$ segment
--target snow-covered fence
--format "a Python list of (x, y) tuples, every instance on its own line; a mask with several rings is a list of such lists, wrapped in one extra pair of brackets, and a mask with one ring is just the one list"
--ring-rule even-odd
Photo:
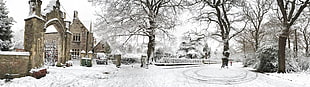
[(158, 63), (171, 63), (186, 64), (203, 64), (208, 62), (212, 62), (210, 60), (202, 59), (193, 59), (179, 58), (163, 58), (155, 62)]
[(139, 59), (137, 58), (122, 58), (121, 61), (121, 63), (127, 65), (135, 63), (140, 63)]
[(140, 62), (141, 56), (143, 54), (126, 54), (122, 57), (121, 62), (121, 63), (126, 65), (136, 63), (140, 63), (141, 61)]
[(29, 63), (29, 56), (30, 56), (29, 52), (2, 52), (4, 51), (0, 52), (0, 78), (5, 78), (3, 77), (7, 74), (18, 74), (18, 76), (13, 76), (15, 77), (19, 77), (27, 75), (28, 71), (29, 71), (28, 67)]

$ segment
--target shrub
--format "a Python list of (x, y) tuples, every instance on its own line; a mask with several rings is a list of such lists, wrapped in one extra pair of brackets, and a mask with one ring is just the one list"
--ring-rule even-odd
[(4, 41), (0, 40), (0, 47), (1, 51), (9, 51), (11, 47), (12, 49), (13, 45), (11, 41), (6, 40)]
[(276, 72), (277, 70), (278, 64), (277, 60), (278, 62), (278, 52), (277, 45), (269, 45), (267, 46), (261, 47), (261, 48), (257, 50), (258, 56), (257, 54), (257, 58), (259, 61), (258, 66), (254, 68), (258, 69), (257, 70), (257, 71), (262, 72)]
[(62, 67), (62, 64), (58, 62), (57, 61), (56, 67)]

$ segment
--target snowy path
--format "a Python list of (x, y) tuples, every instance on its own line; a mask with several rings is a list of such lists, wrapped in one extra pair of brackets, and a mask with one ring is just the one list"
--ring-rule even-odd
[[(31, 77), (26, 77), (14, 79), (13, 78), (12, 82), (6, 83), (2, 80), (0, 80), (0, 87), (310, 87), (309, 79), (301, 80), (296, 81), (291, 79), (285, 78), (289, 75), (284, 74), (280, 74), (272, 73), (266, 74), (256, 73), (242, 67), (241, 63), (237, 63), (227, 69), (221, 69), (219, 64), (214, 64), (178, 66), (150, 66), (149, 69), (140, 68), (139, 64), (131, 65), (123, 65), (118, 69), (113, 65), (95, 65), (92, 67), (82, 67), (78, 65), (71, 67), (64, 68), (56, 67), (51, 67), (48, 69), (49, 73), (46, 77), (40, 79), (36, 79)], [(298, 77), (292, 77), (296, 79), (301, 78), (309, 78), (310, 76), (309, 74), (296, 74), (302, 76)]]
[(144, 69), (138, 68), (138, 65), (133, 66), (123, 66), (120, 71), (110, 78), (106, 79), (102, 82), (101, 86), (116, 87), (202, 87), (211, 86), (222, 87), (220, 86), (227, 87), (239, 86), (246, 87), (308, 87), (305, 85), (298, 84), (290, 81), (277, 78), (273, 78), (261, 73), (257, 73), (241, 68), (241, 64), (228, 68), (230, 69), (221, 69), (219, 64), (215, 64), (213, 65), (202, 65), (180, 66), (151, 66), (150, 69)]
[[(211, 84), (229, 85), (238, 84), (249, 82), (256, 79), (258, 76), (258, 74), (253, 72), (248, 71), (240, 69), (235, 69), (237, 68), (231, 69), (223, 69), (219, 70), (218, 68), (213, 68), (206, 66), (208, 67), (198, 68), (192, 69), (184, 71), (183, 74), (189, 78), (196, 80), (200, 82)], [(237, 72), (239, 73), (236, 73)]]

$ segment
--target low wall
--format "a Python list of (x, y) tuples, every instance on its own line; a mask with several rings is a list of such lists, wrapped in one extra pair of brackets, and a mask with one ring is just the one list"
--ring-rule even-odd
[(19, 77), (26, 76), (29, 71), (28, 66), (29, 62), (29, 58), (30, 54), (29, 52), (2, 52), (4, 51), (0, 52), (0, 78), (4, 78), (5, 74), (7, 73), (12, 74), (16, 74), (12, 77)]

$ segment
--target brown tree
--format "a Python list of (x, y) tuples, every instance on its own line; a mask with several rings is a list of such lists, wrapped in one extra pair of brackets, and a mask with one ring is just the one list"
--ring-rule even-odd
[(247, 19), (250, 21), (251, 27), (248, 31), (247, 33), (251, 34), (250, 37), (254, 40), (254, 44), (253, 49), (254, 47), (254, 53), (259, 47), (260, 42), (261, 44), (261, 39), (263, 39), (264, 35), (264, 31), (262, 30), (262, 26), (263, 20), (267, 17), (265, 17), (267, 13), (268, 13), (271, 8), (273, 1), (274, 0), (253, 0), (255, 1), (250, 0), (246, 0), (243, 4), (242, 10)]
[(153, 60), (153, 56), (155, 48), (155, 38), (156, 34), (160, 33), (164, 33), (168, 35), (168, 31), (169, 29), (173, 29), (176, 24), (176, 18), (177, 12), (183, 5), (181, 4), (186, 2), (183, 0), (98, 0), (97, 3), (98, 4), (103, 7), (102, 10), (103, 13), (98, 13), (97, 15), (99, 18), (97, 25), (97, 26), (100, 30), (105, 31), (104, 33), (114, 32), (114, 36), (126, 36), (127, 38), (126, 42), (133, 36), (137, 35), (142, 36), (148, 37), (147, 52), (147, 63), (149, 63), (151, 58), (152, 62)]
[[(217, 36), (221, 39), (217, 41), (219, 41), (223, 43), (223, 53), (222, 53), (224, 57), (222, 61), (223, 62), (222, 64), (223, 66), (227, 65), (229, 56), (230, 56), (229, 47), (229, 41), (234, 37), (244, 30), (246, 26), (246, 23), (241, 23), (244, 22), (244, 17), (239, 14), (241, 12), (236, 12), (236, 10), (232, 10), (232, 9), (236, 9), (235, 7), (239, 4), (238, 0), (202, 0), (201, 2), (201, 6), (202, 6), (200, 10), (201, 12), (199, 16), (198, 15), (197, 20), (204, 21), (206, 21), (210, 23), (215, 23), (217, 26), (217, 30), (219, 31), (211, 35), (216, 36)], [(245, 24), (243, 28), (232, 26), (235, 25), (240, 26), (240, 24)], [(237, 31), (233, 34), (230, 34), (233, 32), (231, 31)]]
[(279, 37), (279, 52), (278, 56), (279, 56), (278, 62), (279, 64), (278, 69), (278, 73), (282, 73), (286, 72), (285, 65), (285, 53), (286, 41), (288, 38), (290, 30), (291, 27), (303, 11), (305, 7), (309, 4), (309, 0), (277, 0), (277, 6), (278, 6), (280, 11), (282, 15), (280, 18), (282, 23), (282, 25), (284, 28), (282, 32)]
[[(301, 37), (300, 40), (301, 38), (301, 42), (298, 46), (300, 46), (303, 50), (304, 48), (305, 54), (305, 56), (309, 57), (307, 56), (309, 56), (309, 52), (310, 38), (310, 31), (308, 30), (310, 23), (310, 18), (307, 14), (310, 12), (304, 11), (303, 14), (302, 14), (300, 19), (296, 21), (299, 24), (296, 27), (298, 28), (296, 32), (300, 32)], [(297, 45), (298, 42), (296, 40), (295, 43)], [(297, 46), (295, 46), (293, 47), (297, 48)], [(309, 8), (308, 11), (310, 10)], [(297, 36), (296, 38), (298, 38)], [(297, 52), (297, 49), (296, 50)]]

